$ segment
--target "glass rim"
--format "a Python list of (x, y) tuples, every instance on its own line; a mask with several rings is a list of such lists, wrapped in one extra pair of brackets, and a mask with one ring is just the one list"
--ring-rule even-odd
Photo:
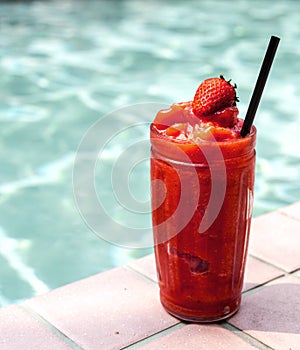
[(153, 121), (150, 125), (150, 129), (151, 133), (153, 133), (161, 139), (164, 139), (175, 144), (193, 145), (197, 146), (213, 144), (224, 145), (230, 143), (238, 143), (243, 141), (244, 140), (251, 139), (255, 136), (257, 132), (257, 128), (253, 125), (252, 125), (250, 133), (243, 137), (241, 136), (237, 138), (228, 139), (224, 141), (210, 140), (201, 139), (201, 142), (195, 142), (192, 140), (179, 140), (175, 138), (170, 138), (169, 136), (159, 133), (155, 127), (155, 123)]

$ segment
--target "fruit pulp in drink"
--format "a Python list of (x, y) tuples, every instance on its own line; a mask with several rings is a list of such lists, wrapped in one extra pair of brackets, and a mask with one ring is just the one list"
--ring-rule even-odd
[(167, 311), (183, 320), (197, 322), (210, 322), (227, 318), (238, 310), (240, 305), (247, 251), (251, 218), (254, 186), (255, 148), (256, 130), (253, 126), (251, 133), (243, 138), (238, 135), (243, 121), (236, 118), (234, 125), (225, 128), (205, 120), (200, 122), (193, 113), (190, 103), (173, 104), (170, 109), (159, 112), (151, 126), (152, 153), (151, 157), (152, 215), (156, 262), (161, 302)]

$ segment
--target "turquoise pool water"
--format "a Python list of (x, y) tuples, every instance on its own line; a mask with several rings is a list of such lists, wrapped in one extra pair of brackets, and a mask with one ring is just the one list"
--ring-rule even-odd
[[(76, 206), (72, 185), (74, 162), (79, 145), (90, 126), (114, 111), (139, 103), (166, 104), (191, 98), (200, 81), (207, 77), (223, 74), (238, 84), (239, 106), (241, 116), (245, 113), (269, 38), (273, 34), (281, 37), (279, 48), (256, 119), (258, 130), (256, 191), (254, 205), (254, 216), (300, 200), (299, 180), (300, 176), (299, 100), (300, 44), (300, 2), (289, 0), (271, 2), (267, 0), (253, 1), (148, 1), (57, 0), (53, 1), (0, 2), (0, 131), (1, 135), (0, 210), (0, 306), (19, 301), (67, 283), (122, 264), (151, 251), (151, 249), (126, 249), (99, 238), (86, 224)], [(111, 215), (122, 224), (125, 212), (115, 207), (105, 175), (119, 153), (118, 138), (108, 144), (101, 164), (105, 166), (96, 171), (97, 186)], [(132, 195), (143, 201), (149, 200), (148, 162), (141, 162), (130, 175), (128, 182)], [(123, 234), (104, 222), (102, 228), (107, 238)], [(124, 138), (128, 148), (128, 140), (144, 140), (147, 134), (144, 129)], [(149, 215), (141, 217), (149, 225)]]

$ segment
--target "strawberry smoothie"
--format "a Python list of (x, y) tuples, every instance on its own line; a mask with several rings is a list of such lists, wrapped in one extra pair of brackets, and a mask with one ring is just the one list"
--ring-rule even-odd
[(252, 210), (254, 182), (256, 130), (254, 126), (246, 137), (239, 136), (243, 122), (238, 116), (235, 88), (222, 77), (205, 80), (199, 87), (193, 101), (173, 104), (170, 109), (159, 111), (151, 125), (152, 156), (151, 161), (152, 210), (152, 215), (156, 262), (160, 291), (161, 301), (166, 310), (175, 316), (187, 321), (200, 322), (210, 322), (227, 318), (236, 312), (240, 305)]

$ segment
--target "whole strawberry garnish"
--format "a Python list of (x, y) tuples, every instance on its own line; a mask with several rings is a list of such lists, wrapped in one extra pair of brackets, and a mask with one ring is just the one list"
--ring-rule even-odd
[(210, 78), (203, 81), (198, 88), (195, 95), (192, 105), (193, 111), (195, 115), (199, 117), (203, 116), (207, 116), (211, 115), (228, 107), (234, 106), (238, 100), (236, 96), (236, 85), (231, 85), (229, 80), (227, 82), (221, 74), (219, 78)]

